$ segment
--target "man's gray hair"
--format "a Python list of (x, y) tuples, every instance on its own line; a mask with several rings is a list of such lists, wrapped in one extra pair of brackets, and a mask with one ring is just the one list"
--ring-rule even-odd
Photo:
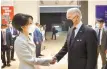
[(79, 19), (82, 19), (82, 14), (79, 8), (71, 8), (67, 10), (67, 16), (70, 12), (71, 13), (75, 16), (77, 15), (81, 18)]

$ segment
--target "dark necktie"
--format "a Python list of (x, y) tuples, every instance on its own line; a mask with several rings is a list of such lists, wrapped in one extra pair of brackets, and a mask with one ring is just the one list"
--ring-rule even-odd
[(98, 43), (100, 46), (100, 39), (101, 29), (99, 29), (98, 38)]
[(70, 45), (71, 45), (73, 40), (75, 36), (75, 31), (76, 27), (74, 27), (72, 31), (72, 33), (70, 39)]

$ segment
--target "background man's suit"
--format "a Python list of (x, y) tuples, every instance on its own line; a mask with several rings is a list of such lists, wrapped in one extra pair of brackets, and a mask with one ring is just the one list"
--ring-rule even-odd
[(97, 61), (97, 39), (96, 34), (94, 30), (84, 25), (82, 25), (78, 32), (76, 36), (72, 41), (72, 43), (70, 42), (70, 38), (72, 34), (72, 29), (69, 30), (68, 34), (67, 39), (64, 45), (57, 55), (55, 56), (59, 62), (63, 56), (68, 52), (68, 69), (95, 69)]
[[(7, 29), (6, 31), (6, 45), (3, 44), (4, 40), (3, 35), (4, 35), (2, 31), (1, 34), (1, 47), (2, 59), (3, 64), (5, 65), (10, 63), (10, 46), (12, 46), (12, 38), (11, 34)], [(7, 60), (6, 61), (5, 54), (6, 53)]]
[[(41, 52), (41, 44), (43, 40), (42, 34), (38, 28), (36, 28), (34, 32), (34, 42), (36, 45), (36, 57), (40, 56)], [(37, 41), (38, 43), (39, 44), (36, 43)]]
[[(101, 38), (102, 36), (101, 41), (101, 45), (98, 44), (98, 56), (99, 54), (100, 53), (102, 60), (102, 65), (104, 66), (106, 63), (106, 56), (105, 52), (107, 44), (107, 29), (106, 31), (103, 27), (102, 34)], [(98, 36), (99, 30), (100, 29), (96, 29), (97, 36)]]
[(13, 28), (9, 28), (7, 29), (10, 33), (11, 31), (12, 39), (12, 45), (13, 47), (11, 51), (11, 59), (14, 59), (14, 41), (15, 41), (17, 36), (18, 36), (19, 33), (18, 32), (15, 28), (11, 27)]

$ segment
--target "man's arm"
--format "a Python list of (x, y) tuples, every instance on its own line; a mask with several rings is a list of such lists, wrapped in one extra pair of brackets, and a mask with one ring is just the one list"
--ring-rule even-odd
[(106, 35), (105, 36), (106, 38), (105, 43), (106, 41), (105, 46), (105, 52), (107, 55), (107, 30), (105, 31)]
[(39, 40), (38, 37), (38, 33), (36, 29), (34, 32), (34, 42), (36, 45)]
[(95, 69), (97, 62), (97, 38), (96, 34), (94, 30), (90, 30), (87, 34), (86, 44), (87, 50), (87, 60), (86, 69)]
[(60, 61), (68, 51), (67, 41), (70, 35), (72, 29), (73, 28), (69, 29), (69, 32), (68, 30), (66, 41), (64, 45), (60, 51), (54, 56), (57, 58), (54, 58), (58, 60), (56, 61)]
[(68, 51), (67, 42), (67, 40), (64, 45), (60, 51), (59, 50), (58, 54), (55, 55), (55, 56), (58, 62), (59, 61), (60, 61)]

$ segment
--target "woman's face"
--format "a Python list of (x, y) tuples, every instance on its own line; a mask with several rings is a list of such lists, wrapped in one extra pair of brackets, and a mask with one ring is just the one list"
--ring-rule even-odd
[(29, 33), (29, 29), (33, 29), (29, 26), (32, 26), (33, 22), (34, 21), (30, 18), (29, 17), (27, 25), (23, 26), (22, 29), (24, 32)]

